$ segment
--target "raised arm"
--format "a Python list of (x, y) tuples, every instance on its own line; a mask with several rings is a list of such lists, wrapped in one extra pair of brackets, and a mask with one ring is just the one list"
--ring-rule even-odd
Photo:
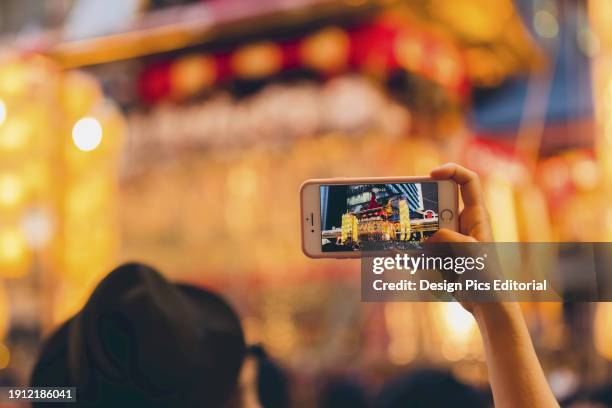
[[(462, 302), (463, 306), (473, 314), (479, 328), (483, 341), (490, 383), (492, 388), (495, 405), (498, 408), (535, 407), (541, 408), (559, 407), (547, 382), (537, 357), (519, 305), (512, 302)], [(431, 177), (438, 180), (451, 179), (459, 184), (462, 199), (464, 206), (459, 218), (460, 232), (441, 230), (429, 239), (440, 242), (493, 241), (488, 214), (484, 202), (479, 179), (476, 173), (454, 163), (449, 163), (431, 172)]]

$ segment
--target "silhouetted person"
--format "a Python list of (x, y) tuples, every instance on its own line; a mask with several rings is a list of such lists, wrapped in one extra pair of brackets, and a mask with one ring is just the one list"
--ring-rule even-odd
[(76, 386), (78, 402), (65, 405), (71, 407), (153, 406), (158, 407), (226, 407), (237, 394), (236, 385), (246, 349), (239, 317), (221, 297), (201, 289), (185, 285), (173, 285), (153, 269), (142, 264), (127, 264), (117, 268), (101, 281), (81, 311), (65, 323), (46, 341), (33, 371), (31, 379), (31, 386)]
[(335, 379), (328, 382), (323, 388), (319, 397), (319, 408), (367, 408), (371, 406), (369, 398), (364, 389), (359, 383), (348, 379)]
[(578, 392), (573, 396), (567, 399), (562, 405), (563, 407), (572, 408), (603, 408), (612, 406), (612, 384), (606, 384), (590, 390), (582, 390)]
[(428, 370), (419, 370), (405, 374), (385, 385), (377, 397), (374, 407), (379, 408), (475, 408), (486, 407), (484, 401), (475, 389), (458, 381), (454, 376), (447, 372), (430, 369)]
[(288, 377), (282, 368), (277, 362), (270, 358), (262, 346), (258, 345), (248, 347), (248, 358), (254, 359), (256, 375), (255, 382), (255, 387), (259, 404), (263, 408), (288, 408), (290, 405), (290, 393)]

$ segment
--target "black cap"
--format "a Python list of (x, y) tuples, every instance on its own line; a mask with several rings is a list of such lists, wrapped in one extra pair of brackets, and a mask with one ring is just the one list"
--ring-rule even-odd
[(31, 386), (77, 386), (77, 406), (200, 406), (213, 407), (222, 405), (234, 391), (245, 351), (244, 337), (238, 316), (222, 298), (212, 293), (192, 286), (171, 284), (152, 268), (141, 264), (132, 263), (119, 266), (101, 281), (82, 310), (64, 324), (46, 341), (33, 371)]

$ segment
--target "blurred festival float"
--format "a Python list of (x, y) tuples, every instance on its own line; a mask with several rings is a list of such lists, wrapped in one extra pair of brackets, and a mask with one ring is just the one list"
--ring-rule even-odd
[[(0, 272), (12, 292), (21, 294), (10, 302), (4, 288), (0, 296), (0, 335), (27, 320), (46, 331), (77, 311), (103, 274), (120, 261), (138, 259), (157, 266), (172, 278), (214, 287), (229, 295), (242, 313), (249, 341), (260, 341), (310, 381), (312, 373), (342, 368), (356, 374), (370, 367), (378, 380), (409, 364), (444, 364), (472, 383), (486, 380), (482, 349), (472, 318), (456, 304), (360, 304), (358, 267), (352, 262), (307, 260), (300, 251), (297, 190), (303, 180), (316, 177), (426, 174), (438, 164), (453, 160), (481, 173), (497, 241), (611, 241), (612, 207), (610, 203), (612, 90), (612, 6), (604, 0), (568, 4), (542, 0), (512, 2), (508, 0), (358, 1), (209, 1), (157, 8), (122, 7), (114, 25), (91, 24), (96, 15), (76, 6), (62, 25), (21, 39), (0, 61)], [(592, 370), (592, 384), (604, 378), (612, 353), (612, 312), (607, 305), (524, 304), (541, 359), (551, 375), (561, 375), (570, 369), (576, 382), (584, 370)], [(594, 315), (593, 327), (576, 333), (571, 315)], [(576, 345), (578, 335), (591, 339), (591, 348)]]

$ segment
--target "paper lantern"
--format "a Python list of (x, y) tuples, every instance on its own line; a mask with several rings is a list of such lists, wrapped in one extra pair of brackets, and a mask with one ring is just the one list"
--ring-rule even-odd
[(300, 46), (300, 56), (305, 66), (306, 66), (325, 73), (333, 73), (338, 72), (345, 68), (348, 62), (350, 51), (350, 39), (344, 30), (335, 27), (331, 27), (320, 31), (305, 39)]
[(248, 79), (257, 79), (269, 76), (279, 71), (282, 66), (282, 52), (279, 46), (271, 42), (262, 42), (245, 46), (237, 50), (232, 57), (231, 64), (233, 70), (241, 77)]
[(212, 57), (200, 55), (190, 55), (179, 59), (171, 65), (169, 70), (171, 91), (175, 97), (180, 98), (191, 96), (205, 88), (209, 87), (216, 81), (216, 68), (214, 59)]

